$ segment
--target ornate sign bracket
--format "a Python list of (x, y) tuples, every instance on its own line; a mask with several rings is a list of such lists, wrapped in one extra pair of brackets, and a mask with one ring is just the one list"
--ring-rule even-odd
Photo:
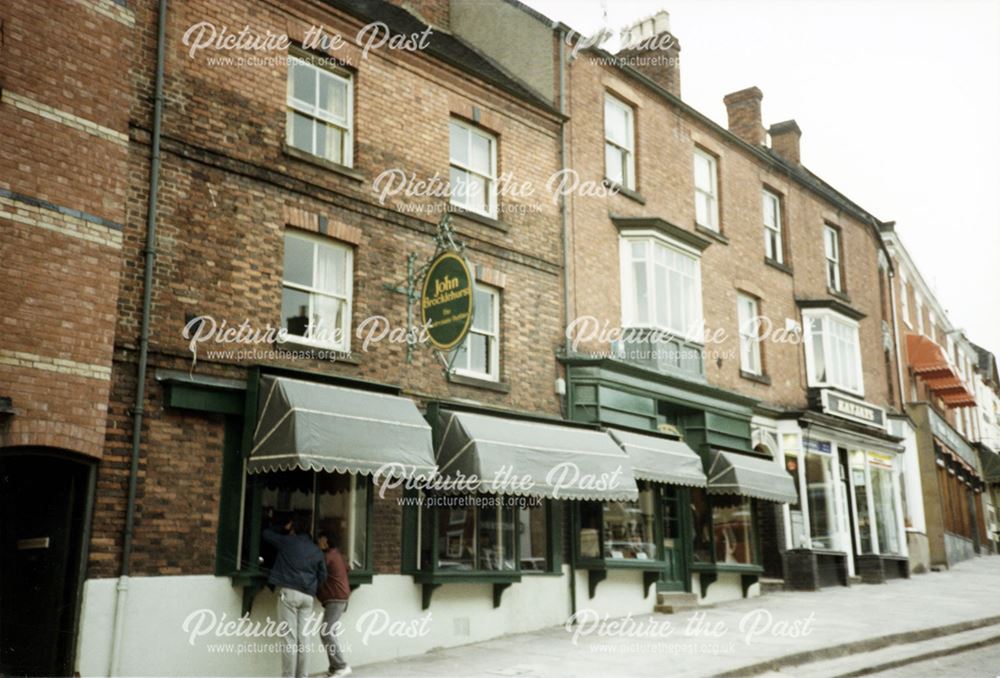
[[(465, 253), (465, 243), (457, 239), (451, 224), (451, 215), (446, 211), (437, 227), (437, 231), (434, 237), (435, 251), (430, 260), (418, 267), (418, 253), (410, 252), (407, 256), (407, 269), (405, 281), (397, 285), (385, 284), (386, 289), (406, 297), (407, 302), (406, 363), (412, 364), (415, 347), (426, 345), (434, 351), (435, 347), (429, 342), (423, 342), (419, 340), (423, 326), (418, 327), (414, 307), (421, 302), (424, 280), (432, 266), (436, 263), (441, 255), (447, 252), (454, 252), (460, 257)], [(451, 355), (447, 356), (445, 351), (435, 350), (447, 373), (451, 371), (457, 351), (451, 351)]]

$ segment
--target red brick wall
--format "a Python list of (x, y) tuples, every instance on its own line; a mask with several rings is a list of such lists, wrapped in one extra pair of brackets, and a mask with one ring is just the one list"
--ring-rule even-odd
[(0, 395), (12, 398), (16, 414), (0, 431), (0, 447), (28, 445), (55, 447), (99, 458), (103, 444), (120, 258), (121, 225), (125, 220), (126, 171), (131, 30), (128, 11), (113, 8), (108, 15), (84, 3), (61, 3), (58, 22), (52, 18), (52, 4), (17, 0), (3, 6), (3, 57), (0, 61), (0, 248), (2, 335), (0, 342)]
[[(354, 36), (361, 24), (319, 2), (290, 2), (285, 11), (273, 3), (193, 2), (170, 5), (157, 254), (151, 325), (150, 368), (137, 507), (134, 573), (139, 574), (208, 573), (213, 569), (223, 425), (222, 419), (163, 409), (163, 390), (152, 378), (157, 368), (190, 369), (190, 355), (181, 331), (190, 315), (207, 315), (236, 324), (246, 320), (254, 327), (279, 327), (284, 229), (326, 221), (328, 234), (339, 233), (354, 246), (354, 324), (371, 315), (386, 315), (395, 327), (405, 327), (406, 298), (385, 288), (405, 283), (407, 253), (416, 252), (418, 266), (431, 258), (435, 231), (443, 198), (405, 200), (426, 210), (405, 212), (395, 200), (381, 206), (372, 193), (372, 179), (385, 169), (400, 168), (421, 178), (449, 174), (449, 116), (479, 117), (479, 124), (498, 136), (498, 169), (540, 187), (558, 167), (558, 123), (555, 118), (420, 53), (373, 52), (365, 59), (355, 46), (336, 53), (355, 73), (355, 171), (360, 180), (284, 154), (286, 66), (278, 62), (259, 66), (211, 65), (207, 49), (191, 59), (180, 39), (189, 26), (204, 21), (300, 37), (310, 25), (323, 24), (327, 32)], [(354, 362), (266, 359), (259, 362), (400, 385), (413, 398), (461, 398), (512, 409), (558, 414), (556, 349), (561, 343), (561, 261), (559, 209), (551, 199), (500, 197), (502, 230), (456, 215), (452, 222), (471, 262), (505, 278), (502, 307), (501, 378), (509, 393), (448, 382), (437, 356), (422, 348), (408, 365), (403, 344), (376, 344), (367, 352), (353, 339)], [(155, 26), (155, 8), (145, 4), (137, 9), (137, 56), (131, 112), (135, 130), (129, 158), (128, 217), (116, 339), (115, 387), (106, 456), (100, 472), (90, 576), (110, 576), (116, 571), (125, 500), (136, 351), (141, 309), (142, 269)], [(375, 504), (375, 565), (381, 572), (399, 571), (400, 508), (392, 497)], [(252, 361), (210, 359), (201, 349), (195, 373), (241, 378)]]
[[(570, 70), (571, 166), (578, 170), (582, 181), (600, 182), (604, 174), (602, 92), (611, 91), (635, 109), (637, 190), (645, 200), (644, 205), (622, 194), (605, 197), (574, 196), (571, 202), (572, 226), (570, 279), (573, 290), (571, 317), (592, 315), (614, 327), (621, 325), (619, 255), (619, 233), (607, 215), (658, 217), (692, 232), (696, 231), (692, 155), (697, 144), (719, 157), (720, 221), (724, 241), (702, 234), (713, 243), (704, 251), (701, 262), (703, 309), (706, 327), (725, 329), (727, 341), (710, 347), (715, 355), (707, 354), (706, 371), (708, 382), (784, 407), (806, 406), (805, 358), (801, 344), (766, 342), (763, 349), (766, 372), (773, 383), (765, 385), (740, 377), (736, 296), (742, 290), (761, 298), (761, 312), (780, 330), (788, 319), (802, 321), (795, 297), (815, 299), (831, 298), (825, 281), (823, 230), (826, 221), (841, 227), (849, 304), (866, 315), (860, 324), (865, 399), (876, 404), (890, 404), (881, 326), (883, 315), (879, 293), (878, 240), (871, 228), (840, 208), (811, 192), (715, 130), (670, 105), (649, 90), (585, 54), (573, 62)], [(792, 267), (791, 274), (765, 264), (761, 196), (764, 185), (782, 195), (786, 256)], [(592, 345), (586, 350), (607, 350), (608, 346)]]

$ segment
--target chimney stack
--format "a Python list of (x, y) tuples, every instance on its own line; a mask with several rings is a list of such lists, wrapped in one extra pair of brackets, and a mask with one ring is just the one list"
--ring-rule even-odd
[(762, 122), (761, 108), (762, 92), (756, 86), (725, 95), (724, 102), (727, 108), (728, 118), (728, 127), (730, 131), (744, 141), (754, 146), (763, 146), (765, 139), (765, 132)]
[(800, 143), (801, 131), (794, 119), (772, 125), (769, 130), (772, 150), (791, 164), (800, 165)]
[(679, 43), (670, 32), (669, 12), (661, 11), (656, 14), (641, 20), (622, 30), (620, 34), (620, 47), (616, 55), (623, 63), (649, 78), (675, 96), (680, 98), (680, 88)]

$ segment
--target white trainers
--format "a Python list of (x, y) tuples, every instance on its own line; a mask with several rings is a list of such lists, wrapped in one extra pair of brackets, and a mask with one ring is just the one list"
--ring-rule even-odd
[(339, 678), (350, 675), (352, 672), (351, 666), (345, 666), (344, 668), (340, 669), (329, 675), (335, 678)]

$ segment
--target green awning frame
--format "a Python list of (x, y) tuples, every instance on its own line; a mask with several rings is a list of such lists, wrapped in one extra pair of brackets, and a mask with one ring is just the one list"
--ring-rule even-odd
[(799, 498), (794, 481), (785, 471), (771, 460), (723, 450), (714, 449), (709, 452), (710, 465), (707, 472), (708, 480), (707, 493), (712, 494), (733, 494), (781, 503), (794, 503)]
[(609, 433), (628, 455), (633, 469), (633, 474), (636, 479), (675, 485), (704, 488), (707, 484), (707, 478), (703, 470), (700, 456), (683, 441), (671, 438), (617, 429), (609, 429)]
[[(628, 457), (609, 435), (596, 429), (442, 409), (435, 426), (437, 446), (436, 457), (441, 475), (446, 478), (479, 478), (478, 492), (557, 499), (610, 501), (638, 499), (638, 490)], [(529, 488), (503, 481), (504, 477), (520, 480), (530, 477)], [(610, 481), (603, 487), (590, 483), (590, 479)]]
[(393, 395), (283, 377), (262, 376), (260, 382), (260, 409), (247, 469), (249, 473), (270, 472), (296, 469), (369, 475), (382, 471), (382, 476), (407, 478), (431, 476), (435, 470), (431, 429), (412, 400)]

